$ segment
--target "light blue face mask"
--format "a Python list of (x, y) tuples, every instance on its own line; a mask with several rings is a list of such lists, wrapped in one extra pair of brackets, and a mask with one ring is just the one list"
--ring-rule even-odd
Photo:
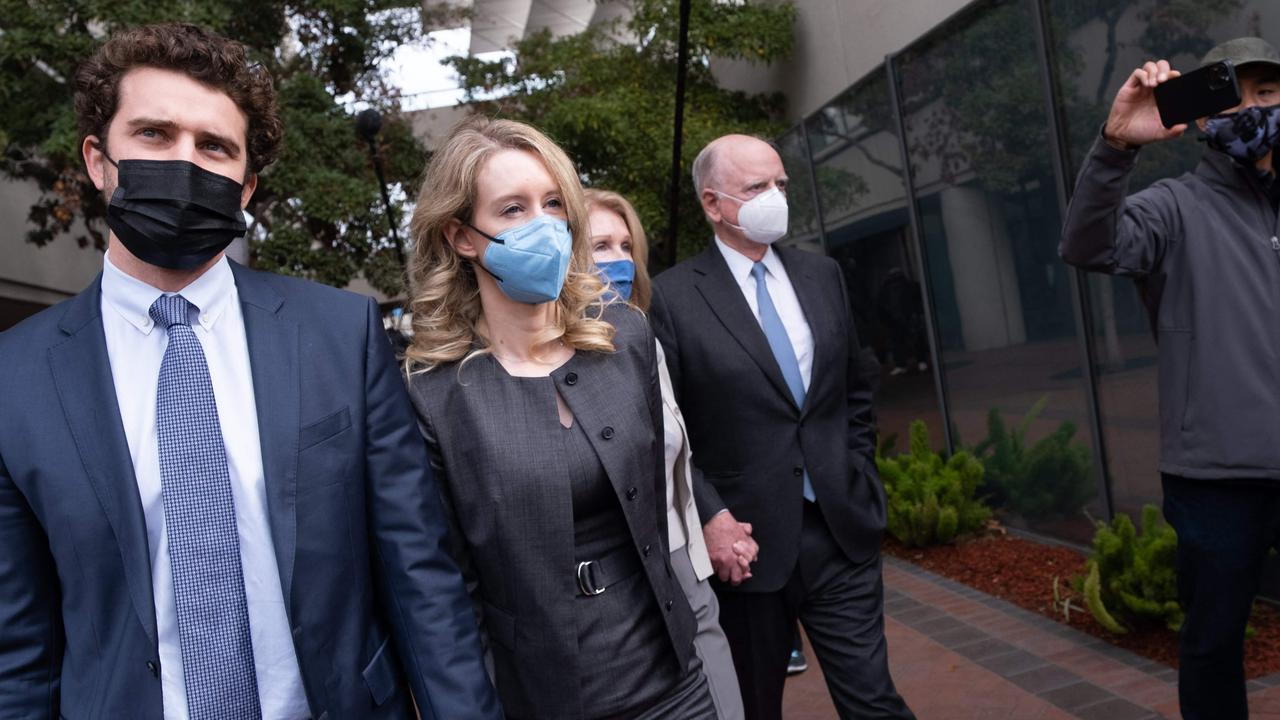
[(596, 264), (601, 275), (612, 292), (625, 302), (631, 299), (632, 292), (636, 269), (635, 264), (631, 259), (602, 262)]
[(502, 231), (496, 236), (492, 236), (467, 223), (469, 227), (491, 241), (485, 252), (481, 267), (497, 281), (500, 289), (511, 299), (525, 304), (538, 304), (557, 300), (566, 278), (572, 254), (572, 238), (565, 220), (549, 215), (540, 215), (528, 223)]

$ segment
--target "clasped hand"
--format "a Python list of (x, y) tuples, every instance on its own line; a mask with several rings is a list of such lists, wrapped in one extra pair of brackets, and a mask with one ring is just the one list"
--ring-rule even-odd
[(749, 565), (757, 559), (759, 549), (755, 540), (751, 537), (752, 527), (750, 523), (738, 522), (728, 510), (715, 516), (703, 526), (704, 536), (713, 568), (720, 580), (734, 585), (738, 585), (752, 576)]

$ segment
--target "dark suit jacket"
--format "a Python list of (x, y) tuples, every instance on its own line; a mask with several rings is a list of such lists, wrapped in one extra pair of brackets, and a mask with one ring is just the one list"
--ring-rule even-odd
[[(368, 299), (308, 282), (250, 271), (232, 263), (251, 359), (272, 536), (306, 697), (315, 718), (413, 718), (405, 674), (424, 718), (498, 718), (500, 711), (484, 670), (475, 622), (456, 566), (443, 549), (445, 523), (418, 431), (374, 303)], [(87, 290), (0, 335), (0, 561), (0, 718), (161, 718), (162, 704), (151, 575), (144, 517), (116, 399), (100, 313), (100, 280)]]
[[(451, 519), (453, 550), (468, 581), (494, 663), (497, 688), (506, 713), (517, 718), (582, 718), (575, 603), (573, 506), (568, 478), (558, 474), (563, 462), (554, 401), (530, 411), (515, 404), (525, 395), (504, 396), (503, 368), (490, 356), (481, 356), (460, 367), (456, 362), (411, 377), (410, 390)], [(592, 443), (622, 506), (634, 544), (660, 608), (681, 669), (688, 667), (693, 651), (694, 617), (670, 566), (666, 543), (666, 506), (661, 405), (654, 336), (642, 316), (627, 306), (615, 303), (606, 310), (605, 318), (617, 328), (613, 355), (581, 351), (551, 374), (552, 381)], [(545, 423), (527, 423), (528, 416), (545, 412)]]
[(796, 564), (802, 520), (802, 472), (807, 468), (822, 512), (839, 546), (852, 561), (860, 562), (877, 553), (885, 519), (884, 494), (874, 462), (875, 434), (872, 400), (878, 377), (874, 359), (860, 352), (842, 274), (834, 260), (794, 249), (776, 248), (812, 331), (815, 345), (811, 379), (803, 407), (797, 407), (762, 330), (716, 245), (655, 278), (651, 316), (665, 351), (677, 399), (685, 417), (695, 464), (705, 479), (694, 488), (703, 522), (727, 507), (739, 521), (750, 522), (761, 551), (751, 578), (737, 587), (742, 591), (769, 592), (782, 588)]

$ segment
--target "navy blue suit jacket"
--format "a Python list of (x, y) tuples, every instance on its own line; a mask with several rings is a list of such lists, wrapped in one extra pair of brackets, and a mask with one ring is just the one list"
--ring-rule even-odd
[[(444, 549), (446, 527), (423, 443), (373, 301), (310, 282), (251, 271), (233, 263), (252, 367), (272, 537), (306, 696), (314, 718), (413, 718), (412, 692), (423, 718), (500, 718), (501, 713), (482, 659), (475, 618), (458, 570)], [(162, 704), (151, 574), (144, 518), (114, 389), (101, 318), (100, 284), (96, 280), (87, 290), (0, 335), (0, 718), (162, 718)]]

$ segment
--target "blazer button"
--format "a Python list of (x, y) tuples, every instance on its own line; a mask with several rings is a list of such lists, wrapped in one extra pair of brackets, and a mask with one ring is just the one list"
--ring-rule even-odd
[(576, 384), (578, 380), (578, 375), (574, 372), (569, 372), (565, 377), (565, 383), (572, 386)]
[(794, 476), (798, 477), (802, 477), (804, 472), (802, 467), (794, 467), (793, 472)]
[(628, 500), (633, 501), (637, 498), (638, 494), (638, 489), (634, 486), (629, 488), (626, 492), (626, 496)]
[(668, 613), (669, 612), (671, 611), (673, 607), (673, 603), (670, 599), (665, 602), (665, 609)]
[(644, 557), (649, 557), (651, 550), (651, 544), (647, 544), (642, 548), (642, 553)]
[(605, 440), (609, 440), (613, 438), (615, 434), (614, 430), (611, 426), (607, 426), (602, 429), (601, 433), (601, 437)]
[(158, 664), (154, 661), (148, 661), (146, 663), (147, 668), (151, 673), (154, 677), (159, 677), (159, 668)]

